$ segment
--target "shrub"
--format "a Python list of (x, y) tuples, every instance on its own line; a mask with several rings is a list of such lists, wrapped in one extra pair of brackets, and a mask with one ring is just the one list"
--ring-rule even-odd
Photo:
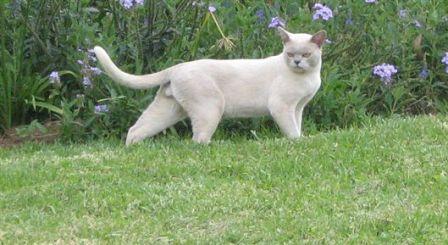
[[(313, 7), (315, 1), (257, 1), (245, 2), (225, 0), (207, 3), (198, 1), (178, 0), (162, 1), (146, 0), (143, 6), (136, 6), (126, 9), (116, 0), (98, 1), (43, 1), (31, 0), (0, 4), (1, 38), (0, 97), (1, 129), (28, 122), (36, 118), (41, 120), (57, 118), (63, 122), (63, 131), (68, 138), (105, 137), (123, 134), (152, 99), (154, 91), (135, 91), (118, 86), (104, 76), (91, 77), (77, 61), (88, 62), (88, 50), (97, 44), (104, 46), (121, 68), (132, 73), (148, 73), (160, 70), (181, 62), (203, 58), (259, 58), (276, 54), (282, 50), (275, 32), (267, 27), (272, 17), (278, 16), (285, 20), (290, 31), (311, 33), (323, 29), (327, 30), (329, 41), (324, 49), (323, 86), (306, 110), (307, 123), (318, 129), (328, 129), (360, 123), (366, 116), (377, 115), (435, 113), (448, 111), (447, 73), (441, 59), (448, 50), (448, 23), (447, 8), (443, 3), (435, 1), (377, 1), (373, 4), (362, 1), (322, 1), (332, 12), (332, 18), (312, 17), (319, 10)], [(399, 71), (386, 83), (372, 73), (373, 67), (384, 63), (393, 64)], [(48, 75), (53, 71), (59, 71), (61, 82), (50, 85)], [(95, 106), (107, 105), (107, 112), (95, 111)], [(82, 82), (87, 75), (92, 81), (92, 85), (86, 86)], [(265, 119), (245, 123), (263, 126)], [(209, 4), (217, 9), (212, 15), (209, 11)], [(225, 123), (223, 127), (235, 127), (236, 123)], [(91, 60), (89, 66), (95, 65)]]

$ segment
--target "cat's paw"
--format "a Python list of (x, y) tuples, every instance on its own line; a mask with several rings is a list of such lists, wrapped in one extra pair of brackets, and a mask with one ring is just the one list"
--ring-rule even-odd
[(143, 140), (142, 139), (142, 138), (137, 135), (130, 133), (128, 133), (126, 140), (126, 146), (129, 146), (137, 143)]
[(201, 134), (197, 135), (194, 135), (193, 137), (193, 141), (199, 144), (206, 144), (204, 145), (210, 144), (211, 140), (211, 137), (207, 135)]
[(292, 134), (288, 134), (287, 137), (288, 139), (293, 140), (297, 140), (301, 138), (301, 136), (302, 138), (301, 133), (296, 133)]

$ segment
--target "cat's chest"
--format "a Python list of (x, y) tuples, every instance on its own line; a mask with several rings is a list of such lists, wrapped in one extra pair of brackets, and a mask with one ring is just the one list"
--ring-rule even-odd
[(297, 98), (314, 95), (320, 87), (321, 83), (320, 74), (312, 74), (307, 76), (288, 76), (280, 77), (273, 85), (272, 91), (279, 94), (279, 95)]

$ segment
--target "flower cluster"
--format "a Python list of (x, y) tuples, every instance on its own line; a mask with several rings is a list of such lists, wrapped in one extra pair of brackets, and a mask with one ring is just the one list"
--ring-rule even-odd
[(385, 85), (391, 85), (392, 83), (392, 76), (398, 72), (397, 68), (393, 65), (383, 63), (383, 64), (375, 66), (373, 69), (373, 74), (381, 78), (381, 79)]
[[(398, 12), (398, 17), (405, 20), (410, 18), (411, 16), (410, 12), (406, 9), (400, 9)], [(424, 27), (424, 23), (423, 23), (415, 18), (412, 23), (416, 28), (422, 28)]]
[(419, 77), (423, 79), (425, 79), (429, 77), (430, 73), (430, 72), (426, 67), (424, 68), (423, 68), (419, 74)]
[(398, 12), (399, 17), (405, 19), (403, 18), (407, 18), (408, 14), (408, 10), (404, 9), (399, 10), (399, 14)]
[(422, 28), (423, 26), (421, 22), (417, 20), (414, 20), (414, 24), (416, 28)]
[(446, 64), (445, 72), (448, 73), (448, 52), (446, 52), (444, 57), (443, 57), (441, 61), (445, 66)]
[(208, 7), (208, 11), (211, 13), (217, 12), (215, 11), (217, 10), (215, 6), (211, 5)]
[(205, 2), (201, 1), (194, 1), (190, 4), (194, 7), (203, 8), (208, 10), (208, 12), (212, 14), (216, 12), (217, 11), (217, 7), (214, 5), (208, 5), (208, 8)]
[(83, 76), (82, 84), (83, 82), (84, 87), (91, 87), (92, 85), (92, 78), (101, 74), (102, 72), (99, 68), (91, 66), (89, 63), (91, 62), (95, 62), (98, 60), (97, 59), (93, 50), (89, 49), (87, 52), (87, 59), (83, 60), (78, 60), (77, 63), (82, 66), (81, 73)]
[(273, 19), (272, 17), (270, 24), (267, 26), (270, 28), (284, 27), (283, 28), (286, 26), (286, 22), (284, 20), (279, 17), (274, 17)]
[(261, 9), (256, 12), (257, 19), (259, 23), (263, 22), (265, 19), (265, 15), (264, 10), (261, 10)]
[(143, 6), (144, 4), (144, 0), (119, 0), (120, 4), (126, 9), (130, 9), (137, 6)]
[(332, 18), (333, 18), (333, 14), (332, 10), (328, 7), (319, 3), (316, 3), (313, 8), (315, 11), (313, 15), (313, 20), (323, 19), (323, 20), (327, 21)]
[(375, 3), (378, 1), (374, 0), (365, 0), (366, 3)]
[(55, 84), (60, 84), (60, 76), (58, 71), (54, 71), (52, 72), (51, 72), (50, 76), (49, 74), (50, 83)]
[(94, 113), (97, 114), (105, 113), (109, 112), (109, 108), (108, 105), (104, 104), (98, 104), (100, 105), (96, 105), (94, 109)]

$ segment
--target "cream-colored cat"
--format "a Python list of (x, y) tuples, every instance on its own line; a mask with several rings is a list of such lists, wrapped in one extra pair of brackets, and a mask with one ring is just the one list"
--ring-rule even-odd
[(131, 75), (120, 70), (111, 60), (105, 50), (97, 46), (94, 50), (99, 61), (106, 73), (114, 80), (122, 85), (137, 89), (146, 89), (161, 85), (154, 100), (128, 132), (126, 143), (128, 145), (141, 141), (145, 138), (153, 136), (188, 116), (191, 120), (193, 131), (193, 141), (200, 143), (209, 143), (222, 117), (251, 117), (271, 115), (285, 135), (290, 138), (297, 138), (301, 136), (302, 113), (305, 106), (313, 97), (318, 90), (321, 84), (320, 72), (321, 68), (321, 47), (325, 40), (326, 33), (321, 31), (314, 35), (304, 34), (292, 34), (279, 27), (279, 33), (285, 47), (281, 54), (263, 59), (221, 60), (214, 60), (206, 59), (183, 63), (153, 74), (145, 75)]

